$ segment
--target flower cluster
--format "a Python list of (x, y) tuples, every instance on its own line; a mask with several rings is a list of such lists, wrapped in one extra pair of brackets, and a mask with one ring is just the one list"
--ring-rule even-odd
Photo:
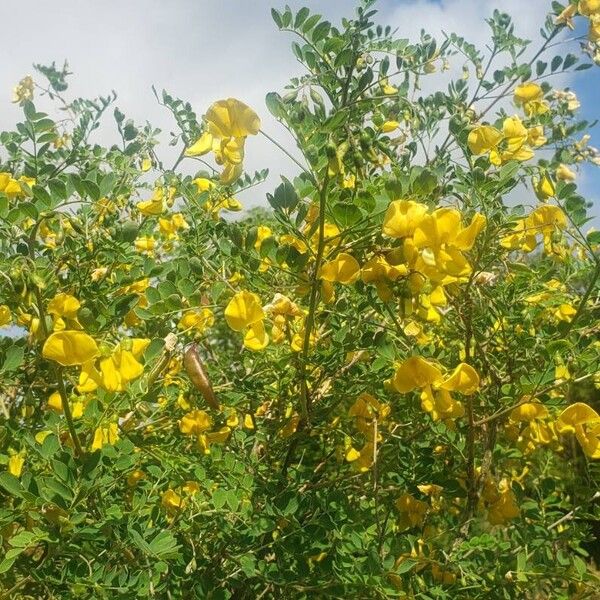
[(395, 373), (390, 383), (392, 388), (399, 393), (409, 393), (416, 389), (420, 391), (421, 407), (430, 414), (433, 420), (444, 420), (448, 422), (453, 419), (464, 416), (464, 408), (461, 402), (457, 400), (452, 396), (451, 392), (457, 392), (466, 395), (472, 395), (478, 391), (480, 384), (480, 379), (476, 370), (471, 366), (465, 363), (459, 364), (451, 374), (444, 376), (441, 370), (433, 363), (421, 357), (415, 356), (407, 359), (397, 366)]

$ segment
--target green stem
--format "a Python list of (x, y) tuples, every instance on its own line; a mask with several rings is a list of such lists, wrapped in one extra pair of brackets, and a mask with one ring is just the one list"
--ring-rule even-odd
[(326, 204), (329, 179), (327, 171), (321, 189), (319, 201), (319, 218), (318, 241), (317, 250), (311, 284), (309, 304), (309, 311), (306, 318), (304, 336), (302, 350), (301, 373), (301, 406), (303, 419), (308, 422), (309, 418), (310, 404), (310, 398), (308, 392), (308, 387), (306, 374), (306, 370), (310, 348), (310, 339), (314, 327), (320, 280), (319, 275), (323, 259), (325, 244), (325, 230)]

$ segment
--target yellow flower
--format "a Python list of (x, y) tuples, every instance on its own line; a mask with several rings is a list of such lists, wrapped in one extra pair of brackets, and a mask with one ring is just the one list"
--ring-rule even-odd
[(346, 253), (339, 253), (335, 259), (324, 264), (321, 269), (320, 275), (321, 279), (330, 282), (338, 282), (344, 284), (350, 284), (355, 282), (360, 276), (360, 266), (354, 257)]
[(38, 432), (37, 432), (34, 437), (35, 441), (39, 444), (43, 444), (44, 440), (50, 435), (52, 434), (52, 431), (48, 430), (43, 430)]
[(452, 374), (444, 378), (441, 372), (435, 365), (420, 357), (412, 357), (398, 365), (391, 383), (394, 389), (401, 393), (407, 393), (417, 389), (421, 390), (421, 404), (424, 411), (431, 413), (433, 420), (461, 417), (464, 413), (463, 405), (451, 396), (450, 392), (454, 391), (467, 395), (475, 393), (479, 388), (479, 374), (469, 365), (462, 363), (456, 367)]
[(0, 327), (1, 327), (10, 323), (12, 319), (12, 317), (10, 309), (7, 305), (0, 305)]
[(22, 450), (21, 452), (15, 453), (11, 455), (8, 461), (8, 472), (14, 476), (19, 477), (21, 476), (25, 460), (26, 453)]
[(143, 365), (136, 360), (141, 357), (150, 342), (150, 339), (134, 338), (133, 339), (125, 340), (118, 344), (110, 356), (100, 360), (101, 385), (106, 390), (112, 392), (122, 391), (126, 388), (127, 384), (140, 376), (143, 372)]
[(572, 305), (566, 303), (562, 303), (556, 309), (553, 314), (556, 320), (561, 321), (567, 322), (571, 322), (573, 318), (577, 311)]
[(468, 144), (469, 148), (474, 155), (480, 155), (490, 151), (496, 147), (502, 139), (503, 135), (499, 130), (494, 127), (486, 125), (478, 125), (468, 134)]
[(95, 431), (93, 441), (90, 449), (93, 451), (101, 450), (104, 445), (114, 445), (119, 439), (119, 431), (117, 423), (111, 423), (107, 426), (98, 427)]
[(64, 293), (58, 293), (49, 303), (47, 309), (47, 313), (59, 317), (64, 317), (70, 319), (77, 319), (77, 313), (81, 305), (79, 301), (74, 296)]
[(393, 387), (400, 393), (408, 393), (418, 388), (420, 389), (438, 382), (443, 378), (441, 371), (435, 365), (420, 357), (410, 357), (397, 367), (392, 383)]
[(99, 351), (95, 341), (88, 335), (81, 331), (65, 330), (50, 335), (44, 344), (42, 352), (44, 358), (52, 360), (64, 366), (81, 365), (94, 358), (98, 355)]
[(578, 9), (580, 14), (584, 16), (590, 17), (600, 14), (600, 0), (579, 0)]
[(379, 83), (381, 91), (386, 95), (393, 95), (397, 93), (398, 89), (389, 83), (389, 79), (386, 77), (384, 77), (380, 79)]
[(244, 337), (244, 346), (251, 350), (256, 351), (262, 350), (268, 345), (269, 339), (262, 321), (258, 321), (249, 325), (246, 333)]
[(104, 278), (108, 271), (108, 267), (99, 267), (95, 269), (94, 269), (91, 274), (91, 281), (96, 282)]
[(205, 178), (195, 178), (192, 182), (196, 187), (198, 192), (200, 193), (204, 192), (209, 191), (215, 187), (215, 183), (209, 179)]
[(479, 375), (473, 367), (465, 363), (461, 363), (455, 368), (453, 372), (440, 386), (443, 389), (450, 391), (456, 391), (466, 395), (473, 395), (479, 388), (480, 382)]
[(507, 479), (502, 479), (496, 489), (492, 482), (488, 482), (481, 497), (487, 505), (488, 511), (488, 521), (493, 525), (501, 525), (505, 524), (510, 520), (519, 516), (520, 511), (516, 503), (516, 498)]
[(540, 179), (534, 177), (532, 181), (536, 196), (539, 200), (544, 201), (551, 197), (555, 195), (556, 191), (555, 186), (551, 178), (545, 173)]
[(264, 319), (264, 312), (260, 302), (260, 298), (256, 294), (245, 291), (235, 294), (225, 309), (224, 315), (229, 327), (235, 331), (241, 331), (247, 327)]
[(528, 135), (527, 140), (529, 144), (535, 148), (539, 147), (547, 143), (547, 139), (544, 134), (544, 129), (541, 125), (539, 126), (535, 126), (528, 129)]
[(221, 138), (239, 138), (257, 134), (260, 129), (261, 123), (259, 117), (252, 109), (242, 102), (233, 98), (229, 98), (215, 102), (209, 108), (205, 116), (211, 134), (216, 137)]
[(183, 509), (185, 505), (185, 502), (182, 497), (173, 490), (169, 489), (163, 493), (161, 499), (161, 503), (168, 513), (176, 513)]
[(425, 519), (429, 507), (426, 503), (417, 499), (409, 493), (404, 493), (396, 500), (395, 505), (401, 516), (399, 524), (401, 528), (405, 529), (409, 527), (417, 527), (422, 525)]
[(263, 242), (267, 239), (273, 236), (272, 228), (260, 224), (257, 228), (257, 237), (253, 247), (257, 250), (260, 250)]
[[(204, 155), (212, 150), (213, 146), (213, 135), (209, 132), (204, 132), (191, 146), (186, 149), (185, 155), (191, 157)], [(215, 185), (202, 189), (196, 182), (199, 180), (194, 180), (193, 183), (197, 185), (199, 192), (206, 191)], [(203, 181), (209, 181), (208, 179)]]
[(528, 422), (537, 419), (542, 419), (548, 416), (548, 412), (545, 406), (538, 401), (534, 401), (530, 402), (527, 402), (515, 408), (510, 412), (509, 419), (515, 423), (524, 421)]
[(201, 334), (214, 324), (214, 314), (209, 308), (202, 308), (200, 309), (194, 309), (184, 312), (178, 324), (178, 329), (188, 329), (193, 328), (200, 334)]
[(542, 88), (537, 84), (531, 82), (527, 82), (518, 86), (515, 90), (514, 95), (515, 104), (523, 106), (525, 113), (529, 116), (537, 115), (546, 113), (549, 109), (548, 105), (543, 99), (544, 94)]
[(557, 421), (557, 430), (561, 433), (574, 433), (584, 452), (589, 458), (600, 458), (600, 415), (593, 409), (585, 403), (578, 402), (571, 405), (564, 410), (560, 415)]
[(225, 167), (220, 176), (220, 182), (226, 185), (236, 180), (241, 174), (243, 170), (243, 166), (241, 163), (237, 164), (229, 163), (225, 163)]
[(391, 120), (393, 121), (387, 121), (385, 122), (381, 125), (380, 130), (384, 133), (389, 133), (395, 131), (400, 125), (399, 121), (395, 121)]
[(155, 246), (156, 242), (152, 237), (146, 236), (141, 236), (136, 239), (134, 243), (136, 249), (140, 252), (147, 253), (151, 253)]
[(439, 208), (431, 214), (424, 217), (416, 229), (411, 243), (405, 242), (404, 251), (413, 270), (426, 276), (434, 282), (447, 283), (469, 275), (472, 268), (462, 253), (471, 249), (477, 236), (485, 226), (486, 220), (483, 215), (475, 214), (469, 226), (463, 227), (461, 223), (461, 215), (458, 210), (451, 208)]
[(13, 97), (12, 102), (22, 104), (27, 101), (33, 99), (34, 86), (34, 82), (31, 76), (27, 75), (19, 81), (17, 85), (13, 90)]
[(517, 116), (505, 118), (503, 125), (503, 136), (505, 144), (503, 144), (504, 150), (494, 149), (490, 152), (490, 162), (495, 165), (499, 165), (509, 160), (526, 161), (531, 159), (534, 155), (533, 151), (527, 144), (529, 137), (529, 132)]
[(212, 426), (212, 421), (208, 413), (202, 410), (193, 410), (182, 417), (179, 423), (180, 432), (186, 435), (193, 435), (198, 436), (203, 433)]
[(576, 173), (572, 170), (565, 164), (560, 164), (556, 170), (556, 179), (563, 181), (567, 181), (571, 182), (576, 180)]
[(427, 206), (410, 200), (398, 200), (390, 203), (384, 217), (383, 228), (383, 233), (388, 236), (395, 238), (404, 238), (413, 234), (415, 229), (423, 219), (427, 212)]
[(186, 494), (190, 495), (194, 495), (198, 493), (200, 490), (200, 485), (198, 482), (194, 481), (187, 481), (182, 487), (182, 491)]
[(145, 475), (144, 471), (140, 470), (141, 469), (137, 469), (128, 474), (127, 479), (127, 483), (128, 487), (135, 487), (140, 480), (144, 479), (146, 475)]
[(47, 403), (47, 407), (52, 410), (58, 413), (63, 413), (63, 408), (61, 396), (59, 392), (55, 391), (49, 396)]
[(139, 211), (145, 216), (154, 216), (162, 214), (164, 210), (164, 202), (162, 198), (157, 199), (152, 199), (144, 201), (139, 202), (136, 206)]

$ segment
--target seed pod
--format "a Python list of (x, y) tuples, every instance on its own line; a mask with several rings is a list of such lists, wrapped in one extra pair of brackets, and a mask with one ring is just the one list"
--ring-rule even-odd
[(183, 364), (188, 376), (193, 384), (201, 393), (203, 397), (210, 407), (216, 410), (220, 409), (219, 403), (215, 395), (198, 352), (198, 348), (196, 344), (191, 344), (186, 350), (184, 354)]

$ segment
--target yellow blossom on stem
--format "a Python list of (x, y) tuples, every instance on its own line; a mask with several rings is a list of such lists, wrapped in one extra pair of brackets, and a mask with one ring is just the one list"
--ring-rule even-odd
[(489, 152), (495, 148), (502, 139), (503, 135), (497, 128), (487, 125), (480, 125), (471, 130), (467, 140), (469, 148), (474, 155), (480, 155)]
[(168, 490), (164, 492), (161, 498), (161, 504), (166, 511), (170, 514), (175, 514), (182, 510), (185, 506), (185, 502), (183, 498), (172, 489), (168, 489)]
[(243, 291), (235, 294), (228, 304), (224, 313), (228, 326), (235, 331), (241, 331), (247, 327), (264, 319), (264, 312), (258, 295), (247, 291)]
[(557, 422), (557, 430), (561, 433), (573, 433), (576, 437), (586, 455), (592, 459), (600, 458), (600, 415), (593, 409), (585, 403), (577, 402), (566, 408), (559, 416)]
[(398, 200), (390, 203), (384, 217), (383, 228), (383, 233), (388, 236), (401, 239), (412, 235), (424, 217), (428, 210), (426, 205), (410, 200)]
[(95, 341), (88, 335), (81, 331), (66, 330), (50, 334), (43, 347), (42, 353), (45, 358), (55, 361), (64, 366), (81, 365), (92, 359), (98, 355), (99, 351)]
[(16, 477), (20, 477), (24, 466), (26, 453), (22, 450), (23, 451), (13, 453), (8, 460), (8, 472), (12, 475)]
[(114, 445), (119, 439), (119, 431), (117, 423), (111, 423), (108, 425), (99, 427), (95, 430), (91, 448), (92, 451), (96, 451), (101, 449), (106, 445)]
[(354, 257), (346, 253), (340, 253), (333, 260), (323, 264), (320, 274), (321, 279), (331, 282), (336, 282), (344, 284), (350, 284), (355, 282), (360, 276), (360, 266)]
[(8, 324), (12, 321), (12, 317), (10, 309), (7, 305), (0, 305), (0, 327), (4, 326)]
[(566, 165), (561, 163), (556, 170), (556, 178), (561, 181), (565, 181), (570, 182), (575, 181), (576, 177), (576, 173), (572, 170)]

